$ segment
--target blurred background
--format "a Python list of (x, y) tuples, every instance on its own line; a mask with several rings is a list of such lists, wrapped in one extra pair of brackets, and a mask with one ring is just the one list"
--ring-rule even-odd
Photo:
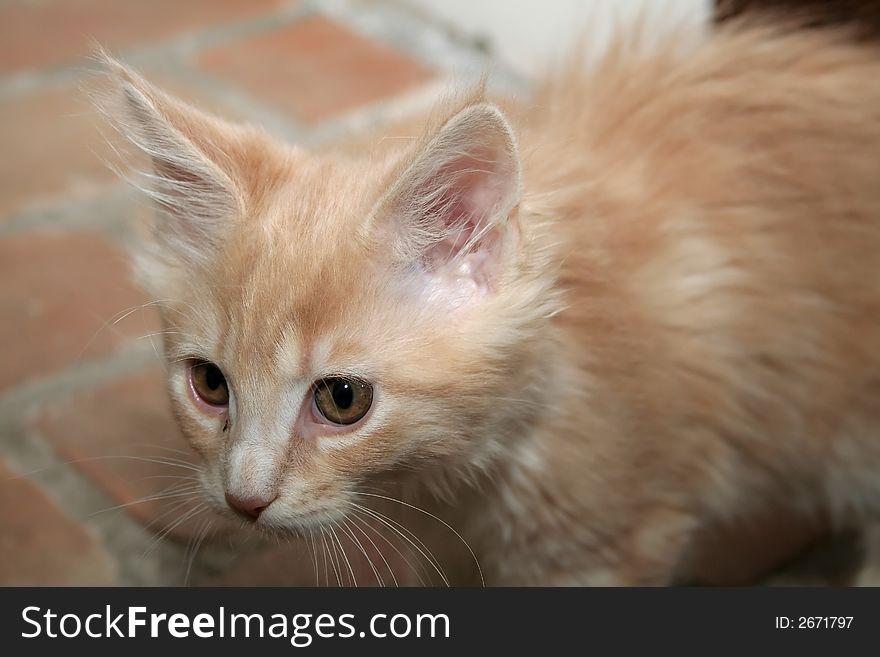
[[(1, 0), (0, 7), (0, 564), (1, 585), (336, 584), (339, 580), (319, 571), (309, 547), (266, 541), (213, 518), (191, 490), (191, 456), (170, 415), (163, 387), (155, 311), (131, 282), (124, 248), (146, 203), (112, 171), (118, 142), (88, 100), (104, 81), (88, 57), (98, 43), (171, 92), (225, 117), (258, 122), (278, 138), (316, 148), (368, 143), (377, 134), (407, 125), (454, 81), (467, 82), (492, 69), (492, 90), (524, 96), (537, 73), (584, 28), (589, 45), (599, 51), (617, 26), (648, 8), (652, 29), (690, 21), (708, 29), (715, 8), (708, 0), (503, 1), (499, 0), (333, 0)], [(846, 583), (841, 570), (818, 566), (812, 548), (824, 535), (824, 527), (793, 524), (774, 516), (770, 504), (766, 518), (753, 519), (747, 528), (720, 529), (708, 539), (706, 583), (748, 583), (805, 553), (810, 567), (797, 581)], [(725, 16), (753, 2), (725, 2)], [(367, 568), (353, 556), (355, 570)]]

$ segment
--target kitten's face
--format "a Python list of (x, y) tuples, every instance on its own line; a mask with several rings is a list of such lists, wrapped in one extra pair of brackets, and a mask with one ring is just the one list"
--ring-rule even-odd
[(301, 183), (279, 191), (264, 215), (234, 236), (222, 250), (216, 266), (188, 282), (165, 313), (171, 392), (176, 414), (189, 439), (205, 460), (203, 480), (209, 496), (220, 509), (237, 500), (266, 507), (257, 522), (267, 527), (290, 528), (328, 521), (358, 505), (357, 490), (396, 469), (446, 461), (459, 467), (482, 456), (481, 427), (497, 413), (495, 396), (503, 396), (503, 381), (487, 377), (481, 335), (487, 332), (479, 298), (471, 298), (453, 310), (445, 298), (428, 299), (418, 275), (401, 276), (382, 252), (354, 238), (357, 221), (370, 207), (338, 207), (338, 197), (303, 199), (302, 190), (333, 177), (330, 189), (353, 185), (351, 177), (303, 163), (297, 167)]
[(367, 502), (365, 494), (405, 471), (430, 482), (447, 481), (490, 466), (524, 407), (516, 404), (526, 384), (522, 346), (534, 324), (547, 310), (536, 299), (547, 290), (523, 251), (523, 230), (517, 223), (519, 167), (509, 126), (497, 110), (483, 102), (467, 105), (425, 139), (385, 158), (368, 152), (362, 161), (335, 160), (272, 145), (264, 135), (214, 120), (166, 96), (117, 65), (138, 144), (152, 156), (155, 173), (153, 194), (160, 206), (150, 251), (140, 260), (140, 276), (162, 304), (170, 394), (180, 426), (204, 462), (202, 478), (207, 495), (218, 509), (231, 510), (269, 530), (297, 531), (335, 520)]

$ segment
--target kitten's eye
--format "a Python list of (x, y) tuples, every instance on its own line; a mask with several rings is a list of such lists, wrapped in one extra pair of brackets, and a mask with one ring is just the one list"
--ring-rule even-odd
[(226, 380), (218, 366), (208, 361), (194, 361), (190, 369), (190, 379), (193, 390), (200, 399), (211, 406), (226, 406), (229, 402), (229, 393)]
[(319, 413), (327, 420), (332, 423), (342, 425), (350, 425), (364, 417), (372, 404), (373, 394), (372, 388), (368, 383), (355, 379), (333, 377), (320, 380), (316, 383), (314, 395), (315, 405)]

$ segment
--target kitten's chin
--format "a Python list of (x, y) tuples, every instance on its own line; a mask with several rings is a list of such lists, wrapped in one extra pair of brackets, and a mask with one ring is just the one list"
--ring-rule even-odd
[(267, 512), (263, 514), (256, 520), (250, 523), (253, 529), (273, 535), (287, 538), (291, 537), (308, 538), (328, 527), (334, 525), (343, 520), (345, 514), (328, 511), (316, 511), (290, 516), (271, 515)]

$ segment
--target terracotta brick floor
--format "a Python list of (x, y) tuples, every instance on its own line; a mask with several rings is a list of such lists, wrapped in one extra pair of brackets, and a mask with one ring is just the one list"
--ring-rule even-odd
[[(99, 43), (172, 92), (227, 117), (256, 121), (281, 138), (311, 144), (362, 137), (364, 131), (399, 119), (431, 98), (452, 73), (450, 62), (472, 64), (475, 76), (484, 69), (484, 54), (397, 2), (333, 2), (330, 14), (319, 11), (323, 4), (280, 0), (195, 0), (186, 2), (119, 0), (14, 0), (0, 4), (0, 560), (0, 584), (313, 584), (317, 578), (308, 546), (266, 546), (218, 520), (192, 560), (190, 547), (200, 539), (210, 517), (206, 512), (177, 523), (199, 500), (188, 492), (191, 456), (170, 415), (159, 362), (149, 335), (157, 330), (157, 318), (129, 277), (125, 245), (145, 204), (113, 171), (112, 134), (89, 99), (103, 79), (88, 56)], [(167, 500), (155, 499), (167, 489), (181, 492)], [(370, 572), (355, 559), (355, 572)]]

